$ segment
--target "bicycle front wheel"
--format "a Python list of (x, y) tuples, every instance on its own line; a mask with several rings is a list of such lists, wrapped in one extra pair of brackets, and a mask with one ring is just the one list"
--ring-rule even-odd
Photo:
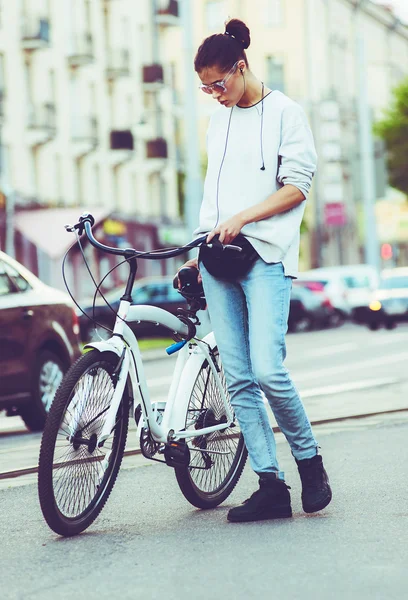
[(69, 370), (57, 391), (47, 419), (42, 439), (39, 459), (38, 486), (41, 509), (47, 523), (52, 530), (63, 536), (75, 535), (86, 529), (97, 517), (107, 500), (115, 482), (121, 463), (126, 443), (129, 415), (129, 398), (126, 388), (117, 413), (114, 430), (103, 446), (99, 449), (97, 442), (103, 427), (116, 385), (113, 373), (119, 359), (114, 353), (108, 352), (101, 353), (93, 350), (82, 356)]
[[(183, 494), (190, 503), (199, 508), (214, 508), (228, 497), (236, 485), (240, 477), (247, 458), (247, 452), (243, 437), (235, 418), (234, 426), (229, 428), (193, 438), (188, 441), (191, 459), (188, 467), (175, 467), (175, 472), (178, 483)], [(192, 388), (186, 416), (186, 430), (199, 429), (227, 421), (224, 404), (219, 387), (207, 360), (204, 360), (201, 366)], [(215, 361), (219, 370), (218, 374), (228, 403), (230, 402), (225, 378), (217, 347), (213, 352)]]

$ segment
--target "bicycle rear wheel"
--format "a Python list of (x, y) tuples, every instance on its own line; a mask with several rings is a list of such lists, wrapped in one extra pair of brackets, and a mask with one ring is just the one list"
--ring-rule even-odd
[(57, 533), (64, 536), (76, 535), (87, 528), (96, 518), (101, 511), (109, 496), (117, 477), (126, 443), (129, 415), (129, 397), (126, 388), (119, 407), (113, 433), (106, 441), (103, 447), (99, 448), (97, 444), (116, 385), (115, 380), (112, 376), (119, 359), (114, 353), (91, 351), (81, 357), (69, 370), (57, 391), (47, 419), (42, 439), (39, 459), (38, 482), (39, 499), (43, 515), (50, 528)]
[[(216, 431), (210, 434), (196, 437), (188, 441), (191, 459), (188, 467), (175, 467), (175, 472), (178, 483), (183, 494), (190, 503), (199, 508), (213, 508), (225, 500), (230, 494), (239, 480), (247, 458), (247, 452), (243, 437), (236, 420), (234, 426), (221, 431)], [(204, 359), (191, 391), (186, 418), (186, 430), (199, 429), (227, 421), (224, 405), (219, 388), (207, 360)], [(224, 391), (229, 403), (229, 395), (217, 347), (214, 352), (214, 358), (219, 369), (218, 373)]]

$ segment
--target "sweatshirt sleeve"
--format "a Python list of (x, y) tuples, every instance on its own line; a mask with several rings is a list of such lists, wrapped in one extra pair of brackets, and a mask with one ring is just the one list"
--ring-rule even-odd
[(312, 179), (316, 169), (317, 161), (317, 157), (312, 133), (303, 110), (299, 105), (294, 104), (284, 110), (282, 117), (282, 128), (277, 178), (278, 182), (282, 185), (290, 184), (298, 188), (303, 194), (307, 198), (311, 185)]

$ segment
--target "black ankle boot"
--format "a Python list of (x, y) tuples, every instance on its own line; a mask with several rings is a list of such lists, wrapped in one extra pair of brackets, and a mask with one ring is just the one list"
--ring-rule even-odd
[(227, 517), (230, 522), (242, 522), (291, 517), (292, 513), (289, 489), (283, 480), (276, 479), (274, 475), (265, 474), (259, 477), (259, 489), (247, 500), (240, 506), (230, 510)]
[(328, 477), (323, 465), (322, 457), (319, 454), (310, 459), (296, 460), (302, 484), (302, 500), (303, 508), (306, 513), (311, 513), (319, 511), (326, 507), (330, 502), (332, 498), (332, 492), (329, 483)]

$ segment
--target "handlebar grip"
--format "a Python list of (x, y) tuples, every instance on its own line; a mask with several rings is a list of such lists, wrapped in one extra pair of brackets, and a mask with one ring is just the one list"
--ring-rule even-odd
[(91, 227), (95, 224), (95, 220), (91, 213), (84, 212), (80, 217), (79, 219), (79, 223), (82, 224), (86, 221), (90, 223)]

